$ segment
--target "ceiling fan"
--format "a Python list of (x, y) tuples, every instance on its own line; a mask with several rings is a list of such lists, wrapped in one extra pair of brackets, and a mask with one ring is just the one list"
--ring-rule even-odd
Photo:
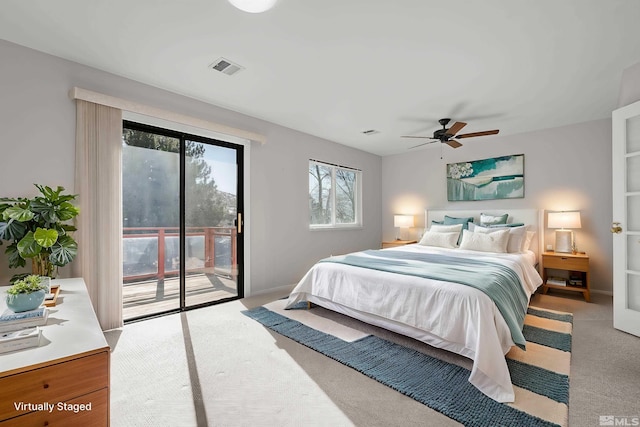
[(434, 132), (432, 137), (428, 136), (416, 136), (406, 135), (401, 137), (406, 138), (421, 138), (432, 139), (435, 141), (431, 141), (411, 147), (410, 149), (419, 147), (428, 144), (436, 142), (438, 140), (442, 143), (446, 144), (453, 148), (457, 148), (463, 145), (453, 138), (467, 138), (481, 136), (498, 134), (500, 130), (494, 130), (461, 134), (457, 133), (468, 123), (460, 122), (456, 122), (449, 128), (445, 128), (451, 119), (449, 118), (444, 118), (439, 120), (439, 123), (444, 127)]

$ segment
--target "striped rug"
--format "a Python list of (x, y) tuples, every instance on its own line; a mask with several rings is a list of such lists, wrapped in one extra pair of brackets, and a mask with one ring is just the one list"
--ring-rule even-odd
[(314, 309), (284, 310), (284, 300), (279, 300), (243, 313), (272, 330), (344, 364), (394, 389), (467, 426), (566, 426), (568, 422), (569, 378), (572, 324), (573, 315), (529, 306), (523, 333), (527, 341), (527, 352), (515, 347), (506, 356), (516, 396), (515, 402), (507, 404), (499, 403), (487, 397), (468, 382), (470, 371), (463, 367), (388, 340), (355, 329), (314, 313)]

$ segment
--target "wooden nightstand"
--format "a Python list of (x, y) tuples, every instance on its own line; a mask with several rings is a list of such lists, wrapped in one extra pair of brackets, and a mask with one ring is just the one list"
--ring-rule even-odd
[(389, 248), (407, 245), (417, 243), (417, 241), (415, 240), (394, 240), (392, 241), (383, 241), (382, 244), (382, 248)]
[[(549, 289), (554, 289), (577, 292), (581, 292), (587, 302), (590, 302), (590, 284), (589, 261), (588, 255), (584, 254), (558, 253), (554, 252), (544, 252), (542, 255), (543, 289), (543, 294), (546, 294)], [(547, 283), (549, 277), (547, 269), (562, 270), (569, 272), (569, 277), (577, 276), (583, 285), (571, 285), (567, 278), (566, 286)]]

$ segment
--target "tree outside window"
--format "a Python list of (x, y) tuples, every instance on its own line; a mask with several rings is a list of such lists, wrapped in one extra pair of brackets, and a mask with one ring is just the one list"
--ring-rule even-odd
[(333, 165), (311, 160), (309, 164), (309, 204), (310, 226), (314, 228), (328, 228), (346, 226), (361, 226), (360, 189), (361, 171), (354, 169)]

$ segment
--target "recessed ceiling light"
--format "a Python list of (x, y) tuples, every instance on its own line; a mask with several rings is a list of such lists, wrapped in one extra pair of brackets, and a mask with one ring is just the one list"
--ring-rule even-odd
[(278, 0), (229, 0), (230, 3), (237, 8), (243, 11), (251, 13), (259, 13), (264, 12), (272, 8)]

